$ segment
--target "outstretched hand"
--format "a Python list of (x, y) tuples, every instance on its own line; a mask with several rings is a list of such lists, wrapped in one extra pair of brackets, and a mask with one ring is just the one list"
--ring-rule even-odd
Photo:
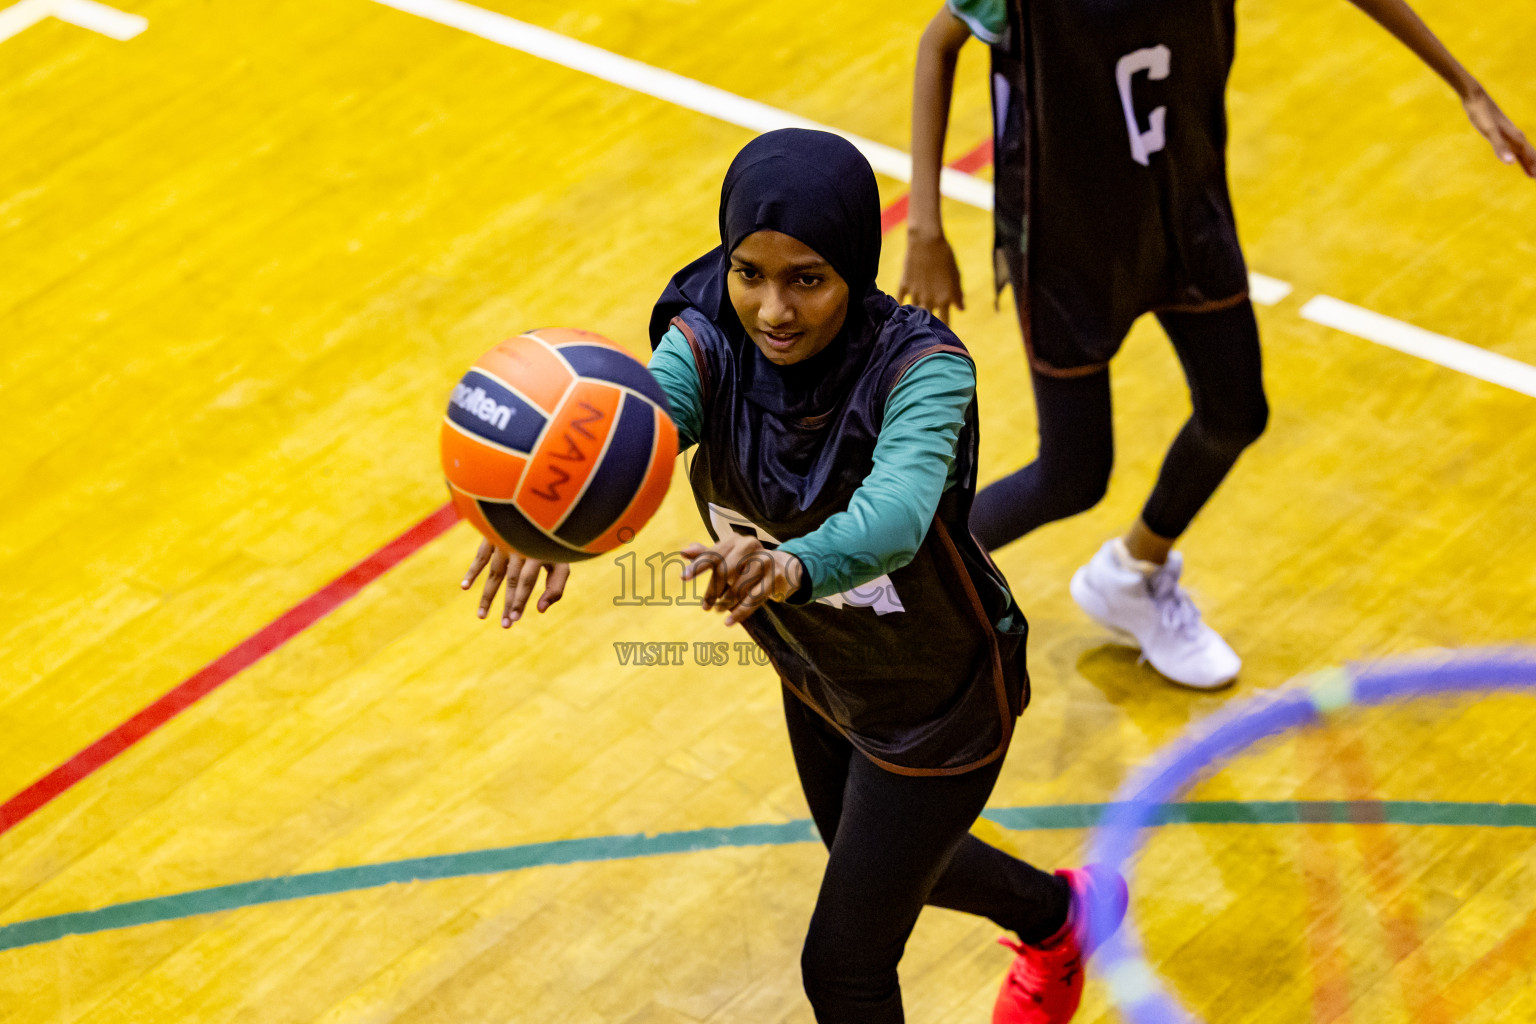
[(1464, 107), (1471, 122), (1492, 146), (1497, 156), (1506, 164), (1517, 164), (1529, 177), (1536, 177), (1536, 149), (1486, 93), (1480, 89), (1464, 99)]
[(570, 572), (569, 564), (533, 560), (516, 553), (502, 550), (483, 540), (461, 584), (461, 589), (468, 590), (483, 570), (489, 569), (478, 608), (478, 616), (485, 619), (504, 579), (506, 588), (501, 626), (507, 629), (520, 618), (542, 570), (546, 573), (545, 587), (537, 602), (537, 610), (542, 613), (562, 598)]
[(965, 309), (960, 272), (952, 248), (942, 233), (935, 235), (910, 230), (903, 274), (896, 296), (898, 302), (907, 302), (909, 297), (912, 304), (927, 310), (947, 324), (951, 306)]
[(768, 600), (785, 600), (800, 588), (805, 568), (796, 556), (779, 551), (765, 549), (758, 538), (729, 533), (710, 549), (698, 544), (691, 544), (680, 553), (691, 562), (683, 571), (683, 580), (692, 579), (707, 571), (711, 573), (702, 602), (703, 609), (724, 612), (727, 626), (743, 621)]

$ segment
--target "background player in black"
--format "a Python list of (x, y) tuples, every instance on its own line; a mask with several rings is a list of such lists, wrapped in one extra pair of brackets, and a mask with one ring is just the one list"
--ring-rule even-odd
[[(975, 481), (974, 368), (956, 337), (924, 310), (899, 306), (875, 286), (881, 240), (878, 190), (869, 164), (848, 142), (827, 133), (790, 130), (768, 134), (747, 145), (732, 164), (722, 190), (720, 245), (675, 275), (652, 316), (653, 373), (667, 395), (683, 448), (696, 445), (689, 481), (715, 543), (687, 547), (690, 577), (710, 573), (703, 603), (744, 626), (781, 674), (791, 747), (806, 799), (830, 855), (801, 958), (805, 987), (819, 1021), (831, 1024), (898, 1024), (903, 1018), (896, 965), (924, 903), (986, 916), (1019, 935), (1015, 965), (998, 998), (999, 1024), (1061, 1024), (1073, 1015), (1081, 992), (1086, 901), (1100, 902), (1115, 921), (1124, 910), (1124, 885), (1096, 867), (1047, 875), (968, 834), (995, 783), (1028, 689), (1022, 661), (1025, 622), (1003, 579), (966, 528)], [(482, 615), (504, 577), (509, 583), (506, 623), (520, 612), (542, 568), (562, 590), (566, 571), (483, 546), (464, 585), (489, 565)], [(888, 592), (873, 597), (863, 589), (878, 578)], [(899, 478), (906, 486), (882, 492), (882, 478)]]
[[(1041, 525), (1091, 508), (1104, 494), (1113, 457), (1108, 363), (1136, 316), (1155, 311), (1173, 343), (1189, 382), (1194, 413), (1173, 442), (1143, 513), (1124, 536), (1108, 542), (1072, 579), (1072, 595), (1095, 619), (1134, 636), (1152, 665), (1173, 681), (1201, 689), (1224, 685), (1236, 676), (1241, 660), (1196, 611), (1180, 584), (1181, 558), (1172, 546), (1267, 421), (1258, 337), (1226, 184), (1225, 86), (1234, 50), (1233, 0), (951, 0), (931, 21), (919, 46), (913, 117), (914, 170), (906, 267), (899, 294), (947, 319), (950, 306), (963, 306), (958, 269), (941, 227), (938, 180), (957, 53), (972, 33), (992, 46), (996, 174), (996, 255), (1013, 286), (1037, 401), (1040, 451), (1035, 461), (979, 493), (971, 520), (977, 538), (991, 550)], [(1402, 0), (1352, 0), (1448, 81), (1499, 158), (1536, 177), (1536, 150)]]

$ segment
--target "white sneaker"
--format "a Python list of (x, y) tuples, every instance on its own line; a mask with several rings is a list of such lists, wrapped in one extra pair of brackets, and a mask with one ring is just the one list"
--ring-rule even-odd
[(1235, 651), (1203, 619), (1184, 589), (1178, 583), (1183, 561), (1179, 552), (1172, 552), (1164, 566), (1131, 558), (1120, 538), (1106, 542), (1089, 562), (1074, 573), (1069, 592), (1079, 606), (1099, 623), (1133, 638), (1142, 651), (1143, 658), (1170, 681), (1196, 689), (1215, 689), (1232, 682), (1242, 664)]

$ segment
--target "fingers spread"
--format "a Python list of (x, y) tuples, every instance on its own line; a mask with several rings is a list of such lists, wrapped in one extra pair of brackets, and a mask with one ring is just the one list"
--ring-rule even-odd
[(723, 611), (729, 612), (737, 606), (760, 578), (762, 569), (761, 560), (757, 556), (764, 553), (760, 551), (743, 552), (733, 561), (728, 557), (726, 574), (727, 584), (717, 603)]
[(693, 578), (710, 567), (708, 564), (700, 564), (699, 558), (711, 550), (698, 543), (692, 543), (683, 548), (679, 553), (685, 558), (689, 560), (689, 564), (683, 567), (681, 578), (685, 581)]
[(759, 549), (745, 559), (727, 596), (728, 606), (724, 625), (731, 626), (746, 619), (769, 598), (774, 588), (776, 567), (770, 552)]
[(700, 556), (699, 561), (707, 561), (710, 574), (701, 605), (707, 610), (716, 609), (728, 589), (732, 570), (731, 547), (728, 541), (723, 541), (718, 547)]
[(754, 537), (748, 537), (733, 533), (724, 537), (712, 548), (688, 555), (694, 560), (686, 577), (691, 578), (706, 570), (711, 573), (702, 601), (702, 608), (725, 610), (729, 607), (726, 597), (744, 558), (754, 550), (761, 550), (761, 543)]
[(483, 571), (490, 560), (494, 549), (488, 540), (482, 540), (461, 584), (461, 589), (469, 589), (476, 577)]
[(563, 597), (564, 590), (570, 574), (570, 565), (565, 563), (546, 563), (547, 572), (545, 589), (538, 603), (538, 610), (542, 613)]
[(520, 618), (536, 582), (543, 563), (532, 559), (524, 559), (508, 576), (502, 623), (503, 628), (508, 628)]
[(478, 617), (482, 619), (486, 617), (503, 580), (507, 573), (508, 563), (508, 554), (498, 549), (493, 551), (488, 564), (489, 568), (478, 609)]
[(710, 609), (712, 595), (716, 590), (724, 560), (720, 552), (713, 548), (706, 549), (696, 544), (684, 549), (683, 554), (692, 561), (684, 568), (682, 577), (685, 581), (694, 579), (706, 572), (711, 573), (702, 602), (702, 607)]
[(742, 621), (772, 596), (779, 579), (779, 564), (757, 537), (732, 534), (721, 539), (712, 549), (692, 544), (682, 552), (692, 562), (684, 571), (684, 579), (693, 578), (706, 571), (710, 574), (702, 601), (703, 609), (726, 612), (725, 625), (732, 625)]

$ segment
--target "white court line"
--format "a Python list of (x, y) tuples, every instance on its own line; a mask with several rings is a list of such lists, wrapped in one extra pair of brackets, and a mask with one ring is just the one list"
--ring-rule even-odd
[(1270, 306), (1276, 305), (1290, 294), (1293, 289), (1290, 283), (1256, 272), (1249, 272), (1249, 290), (1251, 300), (1261, 305)]
[[(875, 170), (907, 183), (911, 178), (911, 158), (907, 153), (643, 63), (458, 0), (374, 0), (383, 5), (474, 34), (482, 38), (760, 133), (784, 127), (805, 127), (833, 132), (849, 140), (868, 158)], [(993, 209), (992, 184), (974, 176), (945, 167), (941, 177), (941, 191), (948, 197), (982, 209)], [(1275, 305), (1291, 293), (1291, 284), (1256, 272), (1249, 275), (1251, 299), (1262, 305)]]
[[(718, 119), (760, 133), (792, 126), (836, 133), (855, 145), (876, 171), (906, 183), (911, 181), (911, 157), (902, 151), (632, 59), (458, 0), (375, 0), (381, 4), (430, 20)], [(941, 174), (941, 192), (949, 197), (983, 209), (992, 209), (992, 187), (989, 182), (946, 167)]]
[(149, 24), (146, 19), (91, 0), (57, 0), (53, 15), (61, 20), (121, 41), (131, 39), (144, 31)]
[[(902, 151), (564, 36), (458, 0), (373, 0), (377, 3), (433, 21), (759, 133), (790, 126), (830, 131), (851, 141), (866, 157), (876, 171), (904, 182), (911, 182), (911, 157)], [(1308, 319), (1536, 397), (1536, 368), (1496, 354), (1321, 295), (1303, 306), (1302, 315)], [(948, 167), (942, 171), (941, 192), (950, 198), (986, 210), (992, 209), (991, 183)], [(1251, 299), (1262, 305), (1276, 305), (1293, 291), (1290, 283), (1253, 272), (1249, 277)]]
[(1536, 398), (1536, 367), (1460, 341), (1430, 332), (1412, 325), (1322, 294), (1313, 298), (1302, 307), (1301, 316), (1306, 319), (1350, 334)]
[(0, 11), (0, 41), (6, 40), (32, 26), (52, 14), (55, 0), (19, 0), (21, 1)]
[(147, 19), (89, 0), (19, 0), (19, 2), (0, 11), (0, 41), (5, 41), (50, 16), (86, 29), (120, 40), (130, 39), (144, 31), (148, 25)]

